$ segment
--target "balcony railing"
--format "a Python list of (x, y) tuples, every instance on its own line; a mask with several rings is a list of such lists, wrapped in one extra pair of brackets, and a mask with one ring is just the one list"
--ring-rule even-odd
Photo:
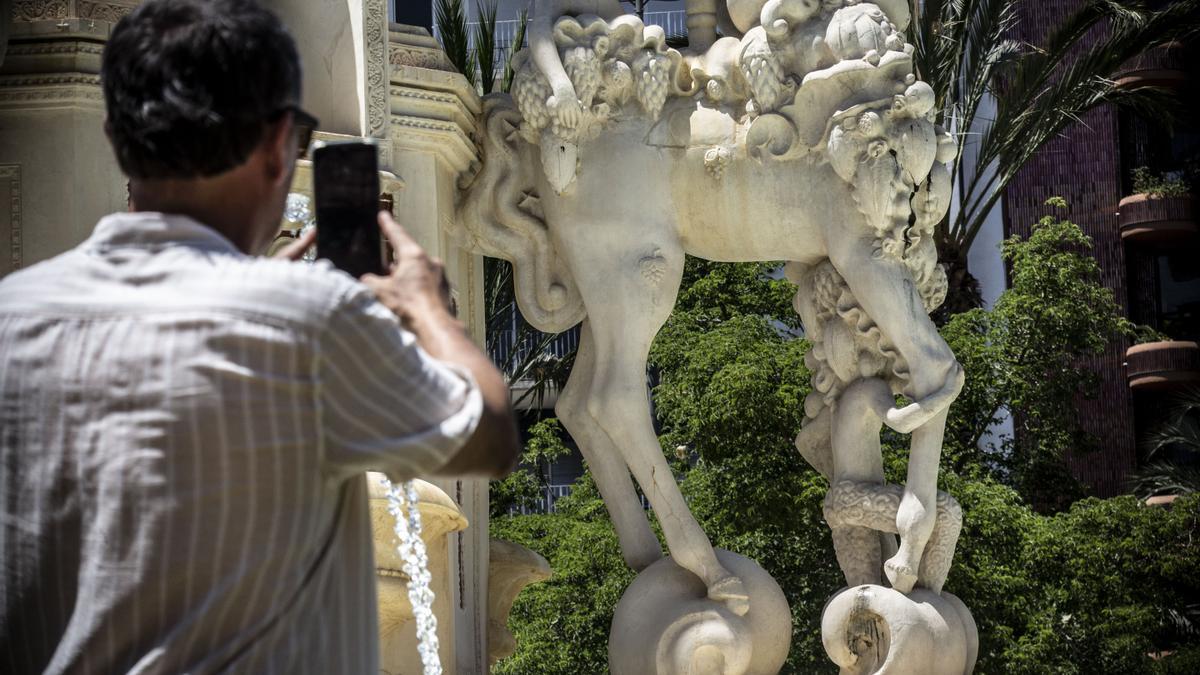
[[(496, 21), (495, 34), (494, 61), (496, 65), (495, 77), (501, 77), (507, 62), (514, 48), (518, 49), (524, 45), (514, 45), (520, 22), (519, 18)], [(686, 19), (684, 10), (672, 10), (674, 11), (646, 12), (643, 20), (646, 25), (660, 25), (668, 37), (686, 35)], [(473, 51), (474, 48), (474, 38), (479, 22), (468, 22), (468, 37)], [(432, 32), (440, 44), (441, 38), (439, 27), (435, 24)]]
[(1124, 241), (1152, 244), (1175, 244), (1193, 237), (1199, 232), (1195, 198), (1188, 196), (1157, 197), (1146, 194), (1137, 194), (1121, 198), (1118, 207), (1118, 217), (1121, 237)]
[(1126, 353), (1126, 371), (1129, 387), (1136, 391), (1168, 391), (1200, 383), (1200, 347), (1195, 342), (1185, 341), (1162, 341), (1131, 346)]
[(1181, 42), (1171, 42), (1146, 51), (1124, 65), (1114, 78), (1116, 88), (1129, 89), (1151, 86), (1169, 88), (1178, 88), (1186, 86), (1188, 82), (1187, 62), (1189, 52)]
[[(517, 365), (526, 362), (539, 348), (550, 335), (539, 331), (530, 331), (522, 336), (514, 329), (489, 331), (488, 355), (497, 366), (505, 366), (508, 375), (514, 375), (513, 371)], [(561, 358), (577, 349), (579, 340), (579, 328), (575, 327), (555, 336), (541, 349), (540, 353), (548, 357)]]
[[(521, 514), (521, 515), (554, 513), (556, 504), (558, 500), (571, 494), (572, 485), (547, 485), (532, 507), (513, 507), (510, 511), (510, 515)], [(649, 502), (644, 495), (640, 495), (642, 505), (645, 510), (650, 510)]]

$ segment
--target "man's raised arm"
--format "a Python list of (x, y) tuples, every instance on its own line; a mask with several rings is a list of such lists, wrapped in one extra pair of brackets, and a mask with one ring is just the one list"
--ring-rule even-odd
[(361, 280), (416, 338), (418, 345), (432, 357), (467, 371), (477, 383), (482, 400), (482, 410), (477, 427), (464, 444), (436, 473), (446, 475), (481, 475), (498, 478), (512, 470), (519, 456), (520, 449), (506, 381), (487, 356), (470, 338), (463, 326), (449, 311), (449, 289), (441, 262), (430, 258), (387, 212), (380, 212), (379, 224), (395, 251), (396, 261), (388, 276), (365, 275)]

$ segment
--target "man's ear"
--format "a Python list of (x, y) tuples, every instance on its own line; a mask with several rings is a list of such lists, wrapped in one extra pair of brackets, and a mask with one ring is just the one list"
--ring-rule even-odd
[(267, 127), (261, 149), (264, 153), (264, 167), (271, 183), (277, 184), (287, 180), (290, 175), (290, 165), (294, 162), (293, 123), (290, 115), (285, 115), (280, 119)]

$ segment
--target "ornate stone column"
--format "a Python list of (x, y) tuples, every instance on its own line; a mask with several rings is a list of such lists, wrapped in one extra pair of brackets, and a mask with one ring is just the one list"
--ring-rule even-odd
[(137, 4), (135, 0), (97, 2), (85, 0), (19, 0), (3, 3), (8, 41), (0, 69), (0, 199), (0, 275), (60, 253), (85, 239), (101, 216), (126, 208), (126, 187), (103, 131), (103, 103), (99, 80), (100, 54), (114, 23)]
[[(391, 24), (388, 49), (390, 114), (388, 135), (392, 156), (392, 169), (406, 184), (396, 197), (395, 212), (398, 220), (433, 255), (444, 259), (459, 316), (481, 346), (484, 340), (483, 281), (482, 257), (464, 252), (450, 234), (459, 177), (478, 161), (474, 138), (480, 103), (476, 92), (449, 63), (435, 40), (423, 28)], [(433, 480), (461, 506), (472, 527), (452, 535), (450, 559), (459, 577), (454, 589), (455, 663), (444, 665), (461, 673), (487, 672), (489, 540), (488, 535), (488, 486), (486, 480)]]

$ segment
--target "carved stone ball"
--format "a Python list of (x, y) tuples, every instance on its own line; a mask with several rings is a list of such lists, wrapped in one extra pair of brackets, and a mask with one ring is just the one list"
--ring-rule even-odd
[(724, 567), (742, 579), (749, 596), (750, 609), (740, 618), (721, 603), (708, 599), (705, 586), (700, 579), (666, 557), (642, 571), (624, 593), (615, 610), (609, 642), (609, 664), (612, 675), (774, 675), (780, 671), (787, 657), (791, 635), (791, 615), (786, 599), (776, 582), (751, 559), (716, 548), (717, 557)]
[(841, 672), (865, 675), (970, 675), (977, 657), (979, 644), (976, 624), (962, 601), (948, 593), (919, 588), (906, 595), (893, 589), (875, 585), (864, 585), (841, 590), (827, 604), (822, 613), (822, 641), (831, 660), (841, 667)]

